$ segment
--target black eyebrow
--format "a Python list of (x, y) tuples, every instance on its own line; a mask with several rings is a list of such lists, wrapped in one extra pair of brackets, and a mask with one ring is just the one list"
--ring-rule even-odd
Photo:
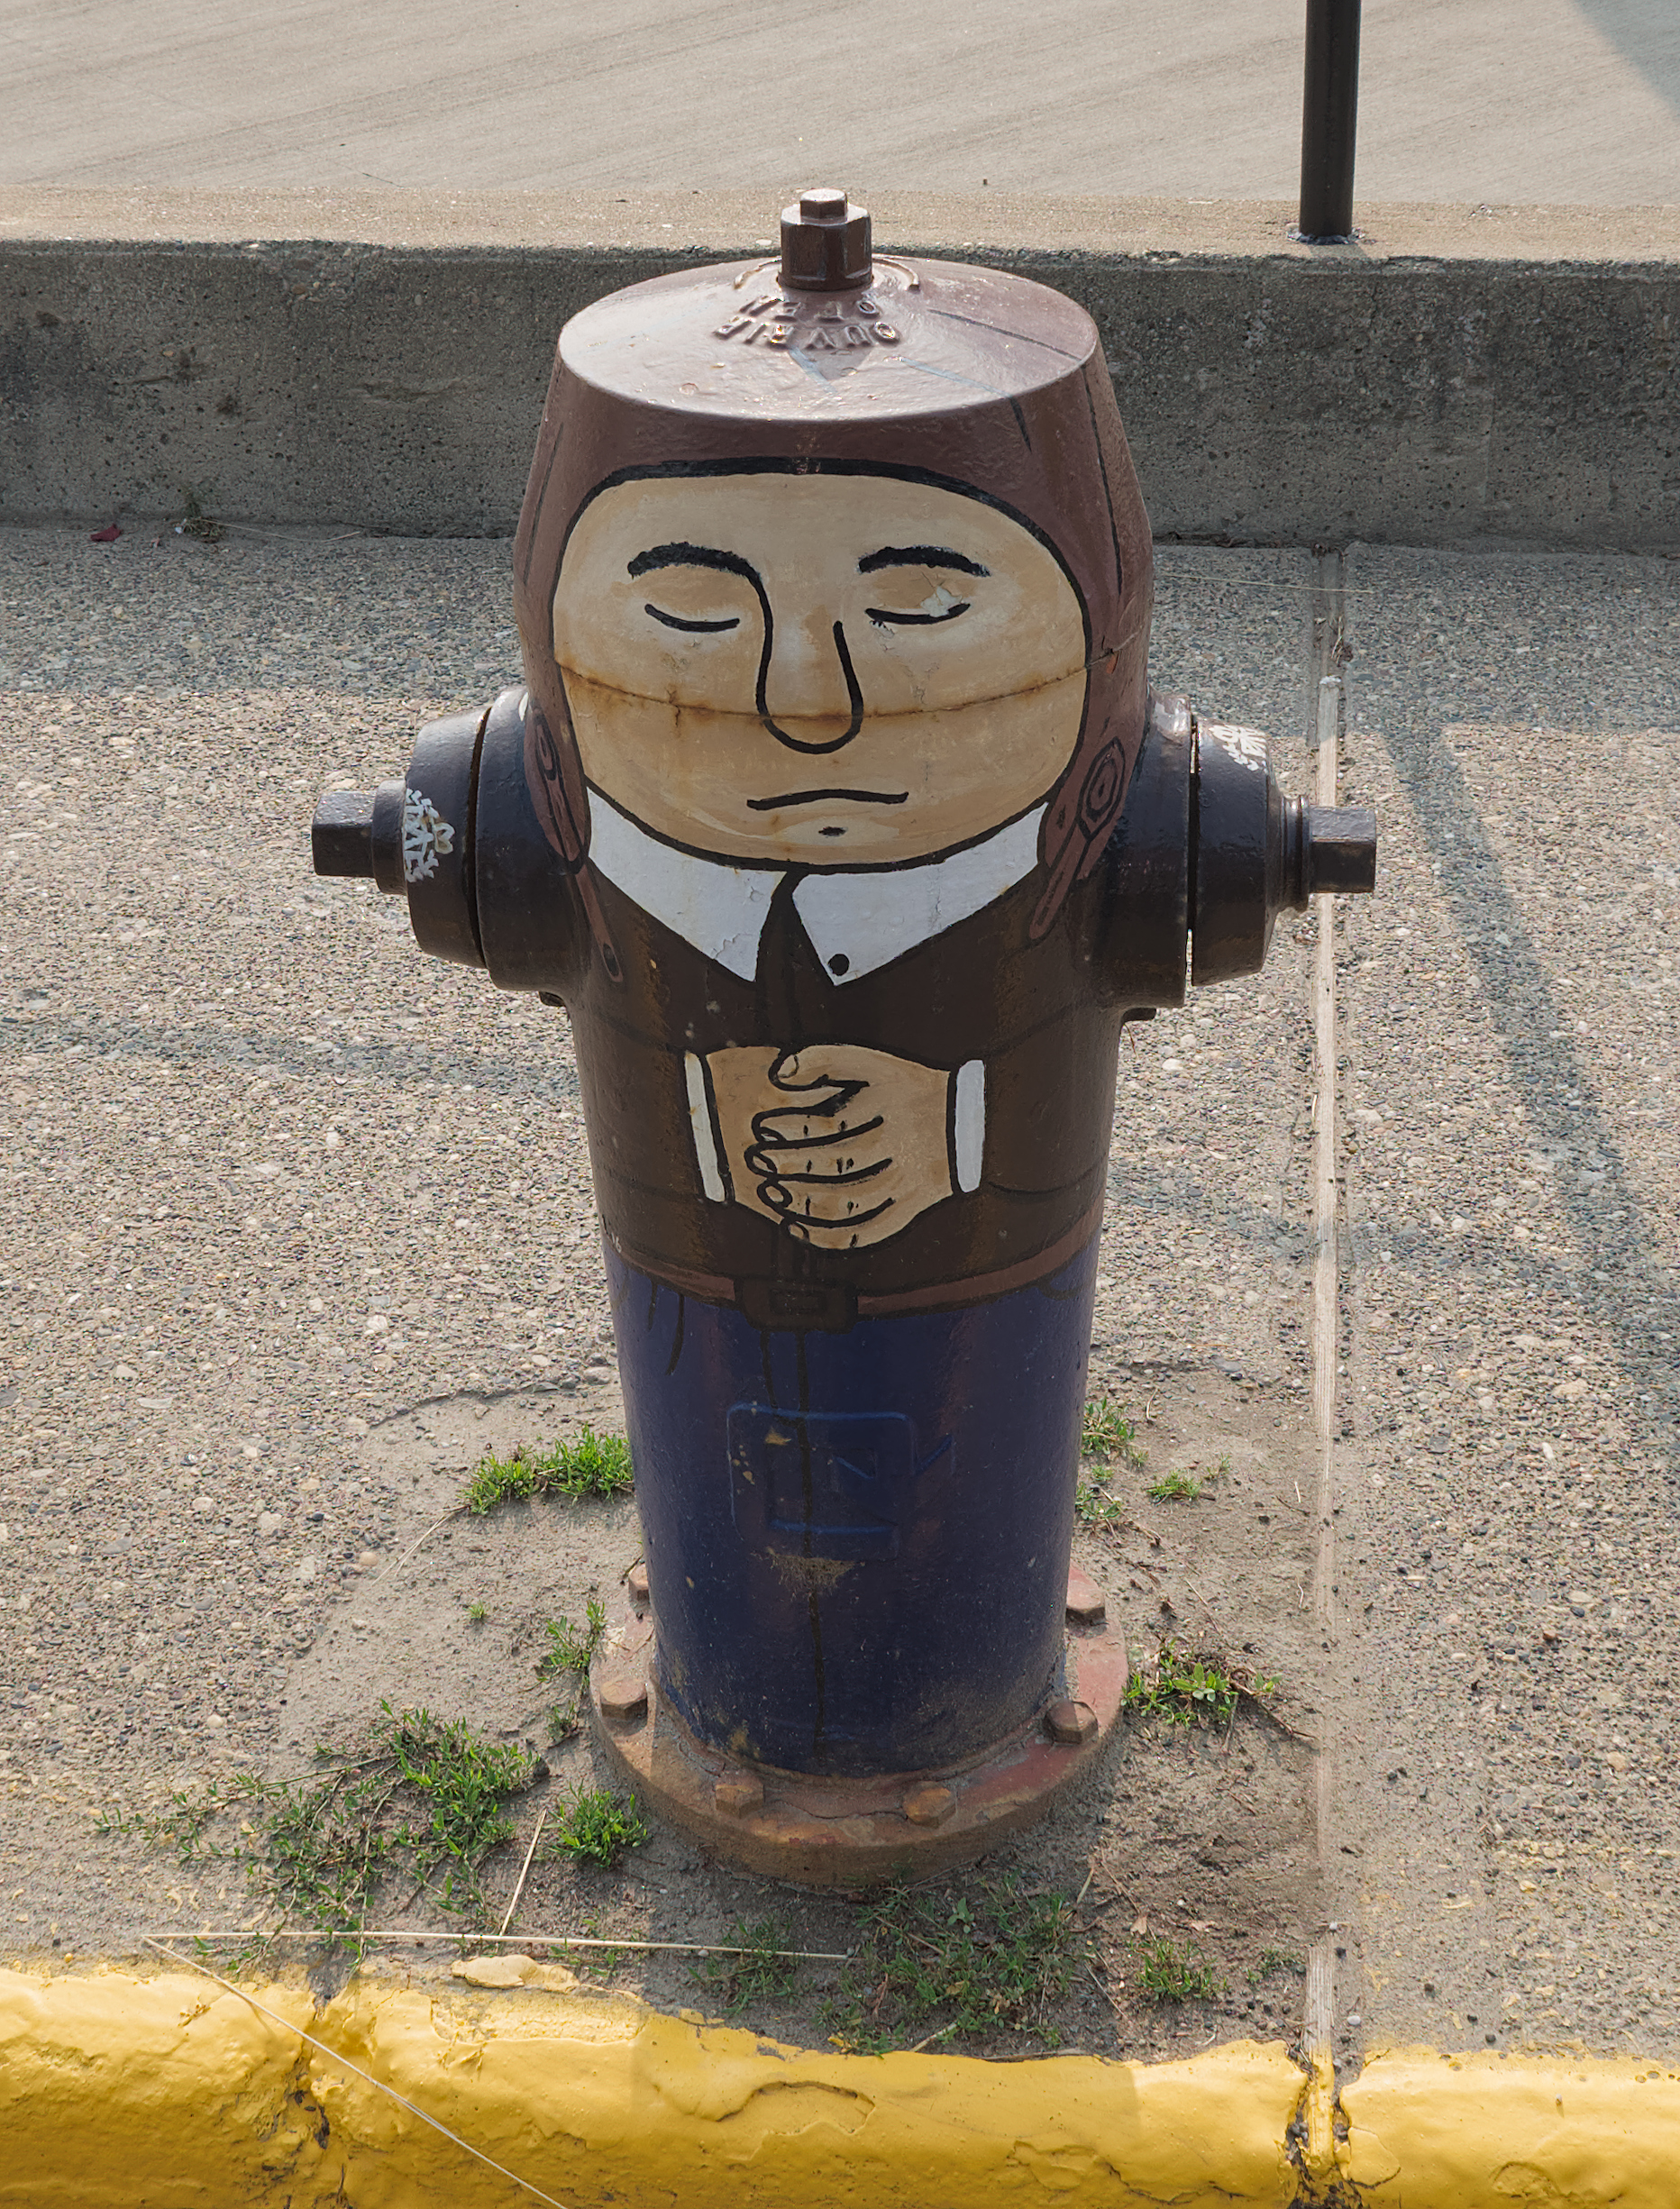
[(982, 578), (989, 576), (990, 571), (982, 565), (949, 548), (931, 546), (886, 546), (859, 560), (858, 568), (859, 574), (870, 574), (887, 568), (910, 566), (946, 569)]
[(756, 570), (741, 556), (720, 549), (682, 542), (662, 544), (638, 553), (628, 563), (627, 574), (634, 580), (652, 571), (670, 567), (694, 566), (739, 575), (762, 591), (761, 579)]

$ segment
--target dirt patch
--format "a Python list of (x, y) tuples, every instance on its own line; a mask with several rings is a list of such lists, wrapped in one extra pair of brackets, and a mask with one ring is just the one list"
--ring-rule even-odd
[[(1239, 2034), (1293, 2032), (1300, 2007), (1299, 1967), (1321, 1919), (1310, 1812), (1314, 1648), (1305, 1602), (1310, 1547), (1304, 1413), (1297, 1391), (1217, 1370), (1117, 1368), (1105, 1386), (1135, 1445), (1106, 1465), (1089, 1458), (1078, 1560), (1104, 1590), (1142, 1678), (1164, 1643), (1256, 1688), (1181, 1722), (1134, 1710), (1100, 1770), (1041, 1826), (974, 1867), (918, 1889), (912, 1940), (946, 1922), (972, 1970), (973, 1925), (982, 1947), (1052, 1898), (1069, 1905), (1061, 1972), (1047, 1967), (1044, 1994), (1017, 2001), (995, 2028), (942, 2032), (936, 1985), (917, 2011), (857, 1965), (812, 1961), (772, 1971), (662, 1950), (553, 1951), (581, 1976), (631, 1989), (664, 2007), (724, 2012), (788, 2041), (819, 2044), (838, 2029), (875, 2040), (924, 2039), (995, 2055), (1059, 2046), (1130, 2056), (1171, 2053)], [(516, 1832), (484, 1867), (496, 1924), (512, 1894), (540, 1812), (545, 1836), (527, 1871), (512, 1930), (539, 1956), (546, 1932), (627, 1941), (753, 1944), (879, 1958), (887, 1951), (868, 1921), (878, 1897), (812, 1894), (733, 1872), (668, 1829), (607, 1870), (549, 1852), (566, 1801), (610, 1779), (587, 1726), (572, 1728), (567, 1684), (540, 1672), (552, 1620), (583, 1620), (591, 1594), (617, 1612), (616, 1587), (640, 1551), (634, 1501), (531, 1500), (473, 1517), (455, 1511), (469, 1473), (483, 1454), (610, 1428), (621, 1418), (616, 1386), (606, 1381), (571, 1391), (456, 1398), (413, 1410), (373, 1430), (361, 1447), (365, 1469), (399, 1488), (406, 1519), (388, 1568), (347, 1593), (288, 1672), (269, 1779), (307, 1774), (317, 1744), (352, 1749), (382, 1703), (467, 1720), (494, 1739), (529, 1744), (548, 1769), (513, 1805)], [(377, 1915), (406, 1933), (472, 1933), (425, 1896), (402, 1894)], [(459, 1950), (437, 1941), (386, 1951), (387, 1966), (443, 1974)]]

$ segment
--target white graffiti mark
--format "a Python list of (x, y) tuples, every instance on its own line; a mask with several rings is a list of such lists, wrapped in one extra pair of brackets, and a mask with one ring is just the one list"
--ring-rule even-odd
[(1203, 724), (1201, 732), (1203, 737), (1215, 741), (1237, 762), (1250, 771), (1265, 775), (1267, 768), (1267, 740), (1259, 731), (1232, 726)]
[(406, 879), (412, 881), (428, 879), (436, 872), (438, 859), (453, 849), (455, 829), (444, 820), (428, 799), (412, 789), (406, 791), (403, 817), (403, 850)]

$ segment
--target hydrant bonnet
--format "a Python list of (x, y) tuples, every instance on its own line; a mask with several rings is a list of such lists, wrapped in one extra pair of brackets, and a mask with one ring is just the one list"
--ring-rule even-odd
[[(557, 649), (555, 602), (568, 589), (566, 550), (591, 503), (636, 480), (648, 485), (650, 509), (693, 516), (705, 479), (762, 477), (782, 487), (788, 523), (779, 554), (790, 567), (810, 559), (798, 495), (801, 478), (854, 478), (863, 498), (870, 482), (925, 488), (928, 507), (962, 499), (1007, 516), (1042, 544), (1067, 577), (1078, 604), (1086, 688), (1076, 748), (1050, 796), (1039, 838), (1048, 879), (1036, 926), (1047, 928), (1073, 881), (1091, 866), (1117, 817), (1144, 727), (1154, 565), (1147, 524), (1094, 324), (1073, 301), (1004, 272), (937, 263), (876, 266), (874, 287), (858, 297), (786, 293), (772, 263), (681, 272), (614, 295), (584, 310), (565, 327), (516, 543), (516, 607), (534, 704), (530, 766), (546, 829), (556, 849), (575, 864), (587, 846), (589, 809)], [(599, 577), (580, 572), (571, 589), (594, 589)]]

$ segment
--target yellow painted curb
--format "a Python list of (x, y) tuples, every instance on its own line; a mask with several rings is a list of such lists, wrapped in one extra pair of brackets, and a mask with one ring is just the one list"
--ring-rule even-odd
[[(295, 1987), (253, 1987), (254, 1997), (395, 2089), (491, 2159), (571, 2209), (961, 2209), (1052, 2196), (1069, 2209), (1234, 2209), (1251, 2203), (1287, 2209), (1298, 2188), (1285, 2139), (1302, 2081), (1281, 2048), (1241, 2044), (1179, 2064), (1137, 2066), (1080, 2057), (1000, 2065), (929, 2054), (867, 2058), (787, 2049), (735, 2029), (694, 2026), (621, 1998), (564, 1994), (449, 1997), (361, 1981), (320, 2012)], [(222, 2209), (245, 2202), (300, 2209), (417, 2209), (420, 2204), (511, 2209), (520, 2192), (385, 2095), (239, 1998), (190, 1975), (46, 1979), (0, 1972), (0, 2202), (51, 2209)]]
[(33, 2209), (510, 2209), (536, 2196), (585, 2209), (970, 2209), (1050, 2198), (1078, 2209), (1674, 2209), (1680, 2201), (1680, 2068), (1650, 2062), (1448, 2057), (1421, 2049), (1380, 2054), (1339, 2091), (1332, 2124), (1307, 2125), (1306, 2080), (1281, 2046), (1238, 2043), (1181, 2063), (1143, 2066), (1077, 2057), (1001, 2064), (931, 2054), (862, 2058), (782, 2048), (745, 2031), (675, 2020), (624, 1997), (524, 1987), (490, 1994), (418, 1990), (370, 1976), (323, 2007), (297, 1985), (251, 1987), (251, 2001), (189, 1973), (55, 1978), (0, 1970), (0, 2203)]
[(1675, 2209), (1680, 2202), (1680, 2065), (1655, 2061), (1548, 2058), (1504, 2059), (1483, 2053), (1451, 2058), (1424, 2048), (1377, 2055), (1340, 2090), (1339, 2103), (1349, 2131), (1338, 2159), (1361, 2209)]

